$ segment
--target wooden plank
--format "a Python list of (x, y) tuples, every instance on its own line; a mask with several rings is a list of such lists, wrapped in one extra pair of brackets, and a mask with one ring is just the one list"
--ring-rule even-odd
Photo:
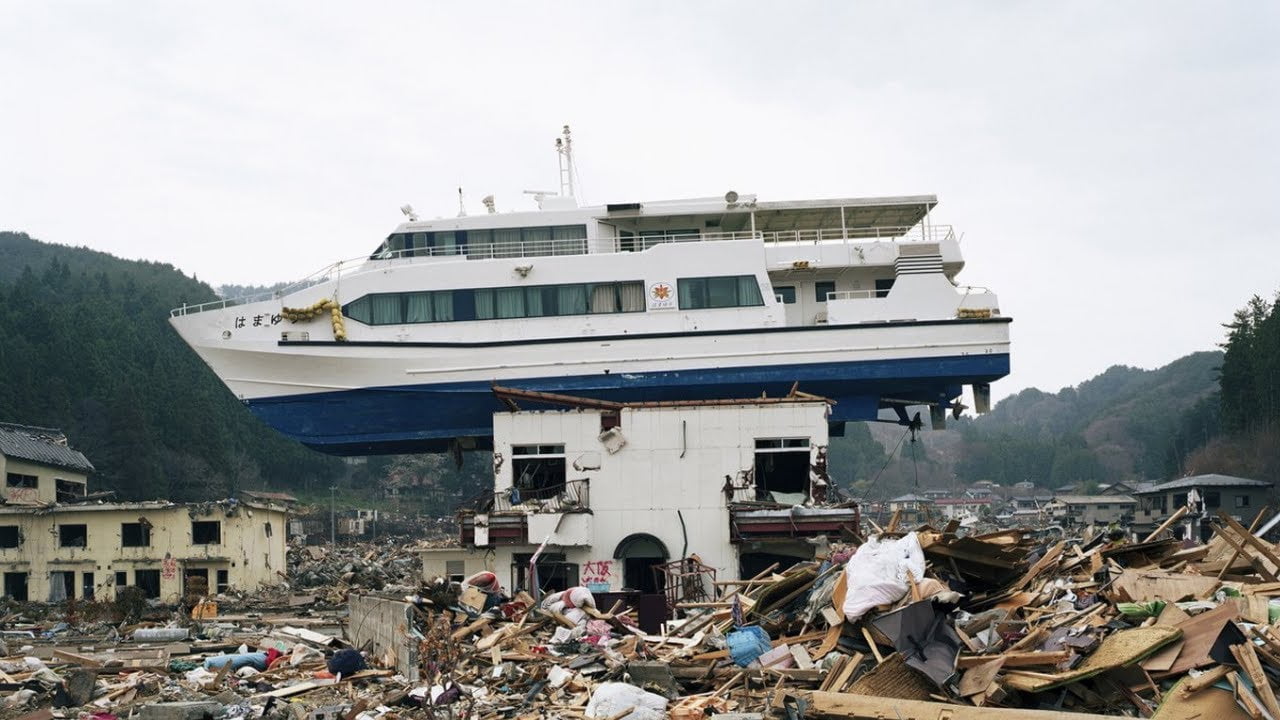
[(1070, 659), (1073, 653), (1069, 649), (1060, 651), (1040, 652), (1008, 652), (998, 656), (960, 656), (956, 666), (961, 669), (974, 668), (989, 662), (997, 657), (1001, 658), (1005, 667), (1021, 667), (1043, 665), (1053, 666)]
[(807, 698), (810, 712), (818, 717), (865, 720), (880, 720), (887, 717), (903, 720), (1094, 720), (1107, 717), (1123, 717), (1083, 713), (1009, 708), (975, 707), (928, 701), (897, 699), (888, 700), (879, 697), (840, 693), (814, 691), (800, 694)]
[(1184, 505), (1167, 519), (1143, 540), (1142, 544), (1152, 542), (1162, 533), (1173, 525), (1190, 511), (1189, 506)]
[[(1272, 563), (1275, 568), (1280, 572), (1280, 558), (1268, 544), (1256, 537), (1226, 512), (1219, 510), (1218, 517), (1243, 538), (1244, 542), (1253, 547), (1260, 554)], [(1280, 579), (1271, 573), (1270, 581)]]
[[(1235, 550), (1219, 572), (1217, 577), (1220, 581), (1229, 569), (1240, 555), (1240, 550)], [(1256, 529), (1269, 509), (1269, 506), (1264, 506), (1255, 517), (1248, 529), (1251, 535)]]

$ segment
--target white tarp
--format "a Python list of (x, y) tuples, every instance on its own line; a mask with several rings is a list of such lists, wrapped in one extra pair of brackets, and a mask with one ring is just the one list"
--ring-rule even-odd
[(845, 569), (846, 593), (842, 611), (850, 622), (855, 621), (871, 609), (879, 605), (895, 603), (909, 591), (908, 571), (918, 580), (924, 577), (925, 563), (923, 552), (916, 533), (912, 532), (901, 538), (882, 541), (874, 537), (861, 546), (849, 560)]

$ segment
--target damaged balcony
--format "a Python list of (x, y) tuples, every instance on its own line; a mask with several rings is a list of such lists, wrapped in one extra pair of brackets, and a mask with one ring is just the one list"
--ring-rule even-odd
[(820, 507), (784, 506), (768, 503), (736, 503), (729, 506), (730, 540), (735, 543), (774, 538), (805, 538), (825, 535), (834, 538), (853, 538), (858, 520), (858, 510), (854, 507)]
[(490, 546), (538, 544), (547, 539), (550, 544), (566, 546), (585, 546), (591, 543), (591, 512), (589, 504), (589, 480), (581, 479), (544, 487), (512, 487), (479, 497), (465, 504), (458, 514), (461, 543), (465, 546), (486, 547)]

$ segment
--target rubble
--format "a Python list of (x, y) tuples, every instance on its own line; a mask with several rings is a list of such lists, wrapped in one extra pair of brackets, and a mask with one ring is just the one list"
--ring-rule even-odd
[[(860, 544), (830, 545), (827, 557), (783, 569), (775, 566), (750, 579), (717, 582), (708, 598), (685, 603), (673, 594), (673, 615), (657, 633), (645, 633), (627, 608), (601, 603), (585, 587), (535, 598), (522, 591), (506, 598), (494, 583), (478, 599), (448, 582), (422, 583), (404, 541), (291, 551), (297, 558), (287, 593), (276, 596), (214, 598), (196, 614), (149, 607), (141, 621), (52, 612), (41, 618), (30, 608), (11, 608), (3, 618), (6, 657), (0, 658), (2, 717), (184, 720), (261, 717), (283, 720), (374, 720), (404, 718), (645, 718), (768, 717), (882, 718), (890, 708), (901, 718), (948, 717), (958, 720), (1063, 720), (1102, 715), (1184, 720), (1280, 719), (1275, 689), (1280, 670), (1280, 550), (1223, 515), (1210, 542), (1194, 546), (1160, 536), (1132, 542), (1111, 533), (1061, 539), (1018, 529), (964, 536), (957, 525), (886, 530)], [(374, 591), (394, 608), (358, 616), (343, 603)], [(353, 648), (350, 637), (380, 637)]]

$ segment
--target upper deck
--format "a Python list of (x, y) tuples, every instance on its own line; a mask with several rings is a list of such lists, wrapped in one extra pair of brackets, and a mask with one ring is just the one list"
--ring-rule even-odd
[[(589, 207), (489, 214), (430, 220), (413, 220), (400, 224), (371, 255), (340, 261), (276, 292), (173, 309), (174, 316), (284, 296), (295, 291), (388, 263), (435, 262), (574, 255), (601, 255), (640, 252), (664, 243), (705, 243), (757, 239), (768, 249), (853, 246), (869, 243), (943, 243), (956, 240), (952, 226), (933, 224), (928, 216), (937, 203), (936, 195), (894, 197), (758, 202), (753, 196), (626, 203)], [(556, 198), (556, 206), (571, 204), (572, 198)]]

